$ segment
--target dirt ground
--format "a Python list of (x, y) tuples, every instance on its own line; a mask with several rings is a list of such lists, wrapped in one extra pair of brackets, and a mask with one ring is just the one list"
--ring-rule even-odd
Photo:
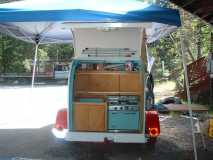
[[(13, 158), (24, 157), (28, 159), (36, 159), (53, 160), (57, 159), (62, 160), (154, 160), (152, 159), (161, 160), (192, 160), (193, 157), (190, 128), (189, 125), (188, 120), (181, 118), (168, 118), (161, 122), (161, 134), (157, 141), (155, 149), (153, 150), (149, 148), (145, 145), (131, 144), (106, 144), (84, 143), (72, 143), (60, 141), (54, 138), (51, 132), (52, 125), (47, 126), (39, 129), (10, 129), (0, 130), (0, 159), (5, 158)], [(213, 140), (206, 138), (206, 142), (208, 147), (208, 151), (204, 151), (199, 135), (197, 135), (197, 142), (198, 154), (199, 160), (212, 160), (213, 154)]]
[[(51, 86), (47, 87), (37, 87), (34, 93), (34, 96), (37, 101), (30, 99), (30, 89), (27, 87), (10, 88), (6, 87), (0, 88), (0, 150), (0, 160), (23, 160), (27, 159), (54, 160), (58, 159), (61, 160), (172, 160), (193, 160), (192, 141), (189, 120), (181, 117), (172, 117), (164, 114), (161, 118), (161, 134), (157, 141), (155, 149), (151, 150), (147, 145), (129, 144), (106, 144), (84, 143), (69, 143), (55, 139), (51, 132), (52, 126), (56, 112), (62, 106), (66, 106), (66, 92), (67, 94), (66, 86)], [(197, 141), (198, 157), (199, 160), (212, 160), (213, 154), (213, 139), (205, 138), (207, 145), (208, 151), (204, 151), (201, 141), (200, 134), (195, 137)], [(42, 109), (45, 113), (40, 113)], [(30, 104), (34, 101), (34, 105)]]

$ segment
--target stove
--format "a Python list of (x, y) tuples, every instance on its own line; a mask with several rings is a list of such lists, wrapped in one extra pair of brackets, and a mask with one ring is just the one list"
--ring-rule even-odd
[(109, 111), (138, 111), (139, 107), (138, 105), (129, 105), (119, 104), (121, 105), (117, 104), (119, 105), (109, 105), (108, 108)]
[(108, 108), (108, 129), (111, 131), (126, 131), (128, 132), (135, 131), (139, 130), (139, 97), (137, 96), (110, 96), (107, 98)]

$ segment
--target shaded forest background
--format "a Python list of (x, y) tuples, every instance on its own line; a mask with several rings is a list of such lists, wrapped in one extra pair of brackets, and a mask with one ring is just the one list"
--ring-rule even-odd
[[(153, 70), (155, 79), (160, 80), (166, 79), (175, 80), (178, 88), (182, 88), (183, 72), (180, 54), (180, 41), (179, 39), (181, 32), (185, 31), (185, 42), (187, 53), (187, 63), (193, 62), (195, 60), (203, 56), (207, 56), (209, 52), (210, 54), (212, 44), (211, 43), (211, 34), (213, 30), (212, 26), (192, 15), (187, 12), (180, 10), (182, 14), (182, 18), (183, 27), (170, 35), (159, 40), (151, 44), (149, 44), (150, 52), (155, 58), (155, 65)], [(34, 45), (23, 42), (10, 37), (0, 33), (0, 73), (21, 73), (30, 71), (30, 61), (33, 60), (34, 49)], [(62, 61), (66, 60), (69, 61), (73, 55), (74, 51), (71, 44), (57, 45), (59, 44), (52, 44), (50, 45), (41, 45), (39, 49), (38, 56), (40, 61)], [(166, 1), (158, 0), (154, 2), (167, 7), (177, 8), (178, 7)], [(11, 1), (12, 0), (0, 0), (0, 3)], [(153, 3), (153, 0), (146, 0), (152, 3)]]

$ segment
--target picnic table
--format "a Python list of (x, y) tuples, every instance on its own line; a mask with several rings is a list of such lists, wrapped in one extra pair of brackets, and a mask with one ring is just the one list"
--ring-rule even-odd
[(164, 104), (164, 106), (169, 110), (167, 111), (182, 112), (186, 112), (188, 111), (190, 106), (191, 106), (193, 112), (208, 112), (208, 108), (206, 106), (195, 104), (190, 104), (192, 105), (186, 104)]

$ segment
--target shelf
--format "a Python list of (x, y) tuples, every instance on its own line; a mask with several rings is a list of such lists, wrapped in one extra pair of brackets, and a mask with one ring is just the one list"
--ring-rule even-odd
[(79, 70), (75, 73), (80, 74), (139, 74), (139, 72), (137, 71), (116, 71), (102, 70)]
[(139, 92), (91, 92), (77, 91), (76, 94), (76, 96), (87, 95), (95, 96), (98, 95), (104, 95), (102, 96), (109, 95), (141, 95), (141, 93)]

